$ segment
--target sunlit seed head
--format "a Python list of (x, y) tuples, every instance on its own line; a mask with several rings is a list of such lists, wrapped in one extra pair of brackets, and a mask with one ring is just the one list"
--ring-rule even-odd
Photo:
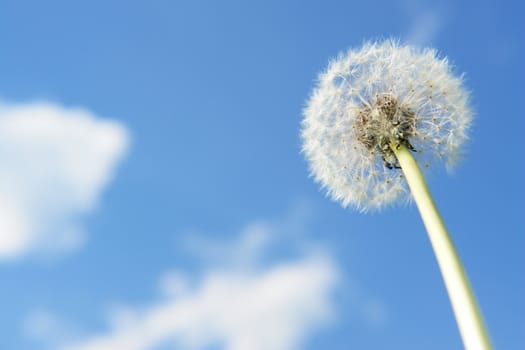
[(319, 75), (319, 80), (305, 108), (302, 126), (303, 152), (309, 162), (312, 175), (327, 191), (330, 196), (345, 206), (352, 205), (363, 210), (378, 209), (400, 198), (409, 199), (409, 192), (395, 156), (389, 147), (389, 143), (402, 144), (411, 149), (422, 166), (429, 167), (438, 159), (450, 167), (458, 155), (460, 148), (466, 139), (472, 118), (472, 113), (468, 106), (468, 94), (463, 87), (461, 78), (454, 75), (446, 58), (438, 58), (434, 49), (419, 49), (409, 46), (401, 46), (396, 41), (389, 40), (377, 43), (368, 43), (358, 50), (351, 50), (331, 61), (327, 69)]

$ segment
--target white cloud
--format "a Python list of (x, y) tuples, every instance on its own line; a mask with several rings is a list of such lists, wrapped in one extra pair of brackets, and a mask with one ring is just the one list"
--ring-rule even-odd
[(93, 337), (64, 347), (65, 349), (86, 350), (150, 349), (170, 341), (180, 345), (184, 348), (201, 348), (219, 343), (229, 350), (289, 350), (297, 347), (302, 339), (317, 326), (330, 319), (331, 314), (330, 291), (335, 281), (334, 267), (324, 257), (310, 257), (301, 261), (280, 265), (259, 274), (249, 275), (238, 275), (225, 272), (213, 273), (205, 276), (199, 287), (192, 292), (154, 304), (144, 310), (126, 309), (112, 314), (113, 326), (109, 333)]
[[(157, 296), (147, 301), (141, 300), (134, 305), (117, 300), (111, 303), (105, 319), (106, 328), (88, 332), (80, 314), (67, 320), (48, 312), (42, 314), (39, 309), (27, 316), (24, 328), (26, 338), (42, 349), (83, 350), (121, 350), (180, 349), (273, 350), (288, 350), (301, 349), (314, 334), (336, 322), (351, 322), (373, 328), (382, 328), (389, 322), (388, 308), (383, 299), (354, 280), (342, 275), (330, 246), (321, 244), (308, 233), (313, 210), (306, 201), (302, 201), (281, 221), (255, 221), (247, 225), (232, 239), (220, 239), (215, 235), (202, 235), (177, 242), (181, 253), (191, 254), (192, 269), (180, 266), (165, 272), (158, 279)], [(196, 266), (200, 272), (194, 273)]]
[(286, 350), (297, 349), (317, 328), (333, 321), (335, 316), (333, 294), (340, 278), (337, 267), (328, 253), (321, 250), (309, 250), (290, 260), (275, 261), (262, 267), (258, 263), (271, 252), (273, 244), (278, 242), (277, 229), (268, 224), (258, 223), (247, 226), (235, 241), (231, 241), (227, 250), (223, 241), (215, 251), (209, 242), (202, 246), (217, 255), (222, 254), (223, 264), (206, 266), (202, 275), (196, 279), (193, 275), (191, 280), (179, 269), (162, 275), (159, 284), (159, 297), (146, 306), (136, 307), (118, 307), (109, 312), (107, 331), (71, 342), (54, 343), (53, 347), (70, 350), (145, 350), (163, 346), (187, 349), (201, 349), (218, 345), (227, 350)]
[(128, 132), (122, 124), (97, 117), (87, 109), (69, 108), (46, 102), (23, 104), (0, 103), (0, 260), (16, 259), (35, 251), (62, 251), (72, 249), (82, 244), (84, 237), (80, 220), (82, 215), (94, 210), (102, 192), (111, 179), (116, 166), (127, 150), (128, 144)]

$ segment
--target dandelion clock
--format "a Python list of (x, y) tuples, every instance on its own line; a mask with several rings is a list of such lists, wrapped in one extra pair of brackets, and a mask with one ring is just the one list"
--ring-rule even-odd
[(309, 163), (311, 175), (326, 191), (329, 196), (346, 207), (351, 206), (362, 211), (378, 210), (393, 203), (413, 198), (420, 212), (438, 261), (465, 347), (470, 350), (491, 348), (485, 327), (467, 278), (449, 235), (432, 198), (420, 169), (441, 166), (452, 167), (461, 153), (461, 147), (467, 139), (472, 117), (468, 102), (468, 96), (461, 78), (453, 74), (452, 69), (446, 58), (439, 58), (435, 50), (403, 46), (392, 40), (368, 44), (356, 50), (351, 50), (331, 61), (325, 71), (321, 73), (304, 111), (301, 134), (303, 144), (302, 151)]

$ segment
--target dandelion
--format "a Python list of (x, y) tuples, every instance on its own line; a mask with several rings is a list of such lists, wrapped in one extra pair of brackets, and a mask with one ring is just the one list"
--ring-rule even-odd
[(464, 88), (461, 77), (455, 76), (446, 58), (439, 58), (435, 50), (402, 46), (392, 39), (378, 43), (368, 43), (358, 50), (351, 50), (331, 61), (327, 69), (322, 73), (305, 109), (302, 127), (303, 152), (309, 163), (311, 174), (333, 199), (340, 202), (345, 207), (350, 205), (363, 211), (377, 210), (398, 200), (405, 201), (413, 197), (419, 209), (440, 266), (466, 349), (491, 349), (486, 331), (467, 278), (448, 233), (433, 201), (418, 164), (428, 168), (443, 162), (450, 169), (459, 157), (461, 148), (467, 138), (473, 115), (468, 104), (468, 94)]
[(381, 43), (369, 43), (359, 50), (354, 50), (333, 60), (326, 71), (320, 75), (318, 86), (312, 95), (304, 112), (302, 136), (304, 142), (303, 151), (309, 161), (312, 175), (327, 191), (332, 198), (341, 202), (343, 206), (352, 205), (363, 210), (378, 209), (402, 197), (407, 200), (409, 192), (399, 171), (390, 170), (399, 167), (399, 163), (389, 145), (392, 142), (404, 145), (414, 151), (420, 163), (429, 168), (438, 159), (451, 167), (459, 153), (460, 147), (466, 139), (472, 116), (468, 103), (468, 96), (463, 88), (461, 79), (454, 76), (446, 59), (438, 59), (434, 50), (429, 49), (421, 51), (409, 46), (399, 46), (394, 40)]

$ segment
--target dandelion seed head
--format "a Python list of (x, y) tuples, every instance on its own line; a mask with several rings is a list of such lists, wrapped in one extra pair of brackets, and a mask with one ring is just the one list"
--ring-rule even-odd
[(303, 143), (302, 151), (309, 162), (311, 174), (333, 199), (345, 206), (351, 205), (364, 211), (381, 208), (399, 199), (408, 200), (410, 195), (395, 155), (388, 144), (403, 144), (413, 151), (420, 164), (425, 168), (441, 162), (450, 168), (458, 157), (462, 145), (466, 140), (473, 116), (468, 104), (468, 94), (464, 88), (461, 77), (455, 76), (446, 58), (439, 58), (435, 50), (403, 46), (391, 39), (381, 42), (367, 43), (361, 48), (342, 54), (330, 62), (326, 70), (319, 75), (318, 82), (305, 108), (301, 134)]

